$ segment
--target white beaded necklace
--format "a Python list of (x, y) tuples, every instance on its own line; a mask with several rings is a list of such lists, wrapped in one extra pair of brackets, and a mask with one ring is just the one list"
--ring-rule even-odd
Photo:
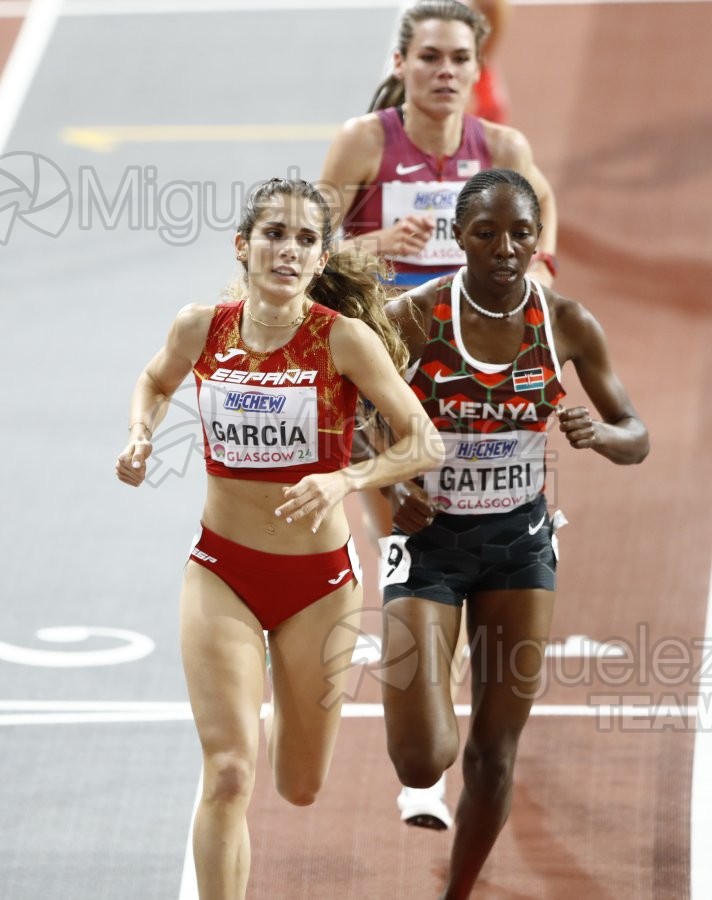
[(467, 302), (480, 314), (493, 319), (501, 319), (510, 317), (521, 311), (526, 305), (531, 293), (531, 283), (525, 275), (525, 291), (524, 296), (520, 304), (513, 309), (506, 312), (494, 312), (480, 306), (469, 295), (464, 285), (464, 275), (460, 280), (460, 289)]

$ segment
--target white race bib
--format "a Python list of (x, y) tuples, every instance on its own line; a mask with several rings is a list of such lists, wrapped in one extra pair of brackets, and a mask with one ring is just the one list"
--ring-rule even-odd
[(466, 260), (464, 252), (457, 244), (452, 229), (454, 223), (457, 198), (463, 186), (462, 180), (453, 182), (389, 182), (384, 184), (382, 190), (382, 219), (383, 227), (389, 227), (408, 215), (430, 215), (435, 221), (435, 229), (430, 239), (422, 251), (416, 255), (391, 257), (396, 261), (425, 265), (436, 265), (452, 267), (464, 264)]
[(199, 399), (200, 412), (206, 432), (212, 458), (230, 468), (280, 468), (315, 462), (318, 458), (318, 433), (317, 388), (313, 386), (294, 386), (276, 387), (218, 383), (211, 380), (202, 382)]
[(430, 497), (442, 510), (450, 514), (472, 515), (508, 511), (534, 499), (543, 490), (545, 477), (546, 432), (518, 430), (487, 434), (472, 433), (466, 434), (440, 433), (446, 447), (446, 459), (439, 469), (424, 474), (424, 486)]
[(386, 585), (403, 583), (408, 580), (411, 564), (411, 556), (405, 545), (408, 539), (408, 535), (391, 535), (391, 536), (379, 538), (378, 542), (381, 555), (379, 566), (379, 589), (383, 589)]

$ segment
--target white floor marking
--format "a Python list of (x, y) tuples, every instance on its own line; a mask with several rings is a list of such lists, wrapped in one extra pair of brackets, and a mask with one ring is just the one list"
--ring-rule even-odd
[(89, 713), (93, 712), (110, 713), (114, 712), (123, 713), (172, 713), (181, 714), (190, 708), (186, 701), (90, 701), (44, 700), (1, 700), (0, 705), (0, 714), (7, 712), (40, 713)]
[[(691, 834), (690, 841), (691, 863), (691, 900), (708, 900), (712, 895), (712, 860), (709, 843), (712, 832), (712, 730), (711, 723), (703, 719), (704, 714), (711, 708), (712, 698), (712, 677), (708, 674), (703, 674), (700, 679), (698, 703), (699, 713), (694, 749), (691, 806)], [(712, 572), (709, 585), (704, 647), (709, 647), (712, 641)]]
[(202, 792), (202, 772), (198, 782), (191, 818), (184, 859), (179, 896), (178, 900), (199, 900), (192, 845), (194, 824), (195, 816)]
[(155, 642), (145, 635), (123, 629), (97, 627), (71, 626), (39, 629), (35, 634), (40, 640), (53, 643), (80, 643), (94, 637), (108, 638), (119, 641), (119, 646), (98, 650), (75, 651), (55, 650), (51, 651), (19, 646), (0, 641), (0, 660), (17, 664), (39, 667), (58, 668), (69, 668), (90, 667), (122, 664), (137, 661), (151, 654), (155, 648)]
[(64, 0), (32, 0), (27, 9), (27, 15), (5, 66), (0, 75), (0, 155), (4, 151), (17, 118), (63, 6)]
[[(67, 0), (62, 16), (140, 15), (236, 12), (269, 11), (294, 11), (295, 0), (123, 0)], [(397, 15), (402, 5), (396, 0), (301, 0), (299, 6), (301, 10), (345, 11), (349, 10), (390, 9)], [(572, 6), (670, 4), (695, 2), (707, 4), (711, 0), (510, 0), (511, 6)], [(31, 9), (31, 0), (4, 0), (0, 5), (0, 19), (24, 17)]]
[(548, 644), (546, 650), (546, 657), (579, 658), (604, 658), (623, 657), (627, 654), (621, 646), (613, 642), (600, 642), (586, 635), (570, 635), (563, 641), (553, 641)]
[[(181, 722), (193, 719), (188, 702), (130, 702), (13, 700), (0, 702), (0, 725), (22, 725), (142, 722)], [(664, 702), (657, 705), (647, 703), (635, 704), (596, 703), (592, 704), (534, 704), (531, 717), (564, 717), (597, 718), (606, 723), (619, 719), (629, 719), (665, 726), (671, 730), (677, 720), (683, 725), (690, 720), (707, 723), (710, 716), (703, 716), (701, 707)], [(384, 718), (382, 703), (344, 703), (341, 718), (350, 719), (365, 719)], [(455, 704), (455, 713), (462, 718), (470, 715), (470, 704)], [(262, 705), (261, 718), (265, 717), (268, 707), (266, 703)]]

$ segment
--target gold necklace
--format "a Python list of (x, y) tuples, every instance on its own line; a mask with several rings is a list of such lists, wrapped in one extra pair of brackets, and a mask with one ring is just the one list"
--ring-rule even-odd
[(245, 306), (248, 316), (253, 323), (269, 328), (288, 328), (296, 326), (302, 323), (306, 317), (306, 310), (303, 309), (301, 313), (292, 321), (283, 325), (279, 324), (272, 324), (264, 322), (254, 317), (251, 312), (249, 302), (246, 302)]

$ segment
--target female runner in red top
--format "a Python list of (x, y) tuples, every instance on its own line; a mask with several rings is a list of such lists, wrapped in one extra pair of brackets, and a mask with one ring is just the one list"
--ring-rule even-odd
[[(203, 791), (194, 826), (194, 853), (201, 900), (240, 900), (245, 894), (251, 862), (246, 813), (253, 789), (265, 668), (265, 629), (269, 635), (274, 708), (266, 723), (269, 757), (279, 793), (295, 805), (312, 804), (327, 774), (338, 728), (346, 675), (343, 660), (351, 657), (361, 601), (357, 561), (349, 545), (349, 533), (342, 502), (347, 493), (412, 477), (440, 463), (444, 446), (416, 397), (400, 376), (390, 356), (404, 360), (399, 339), (384, 316), (382, 291), (373, 264), (347, 254), (330, 255), (330, 212), (322, 196), (308, 183), (275, 179), (258, 189), (249, 202), (236, 239), (237, 255), (247, 271), (247, 288), (239, 302), (214, 307), (188, 306), (179, 313), (162, 348), (140, 375), (131, 400), (129, 443), (117, 459), (118, 479), (136, 487), (144, 480), (153, 434), (178, 386), (193, 371), (197, 379), (209, 482), (200, 530), (185, 571), (181, 602), (182, 655), (191, 704), (203, 751)], [(357, 393), (368, 399), (388, 421), (397, 442), (371, 462), (348, 465)]]

